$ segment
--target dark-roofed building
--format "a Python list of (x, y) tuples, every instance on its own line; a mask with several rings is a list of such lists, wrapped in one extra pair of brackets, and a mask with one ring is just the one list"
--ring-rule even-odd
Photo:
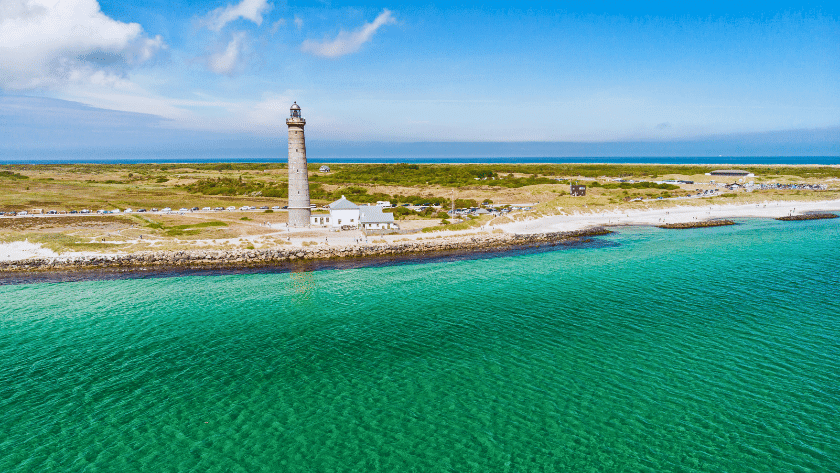
[(706, 174), (706, 175), (717, 176), (722, 176), (743, 177), (754, 177), (754, 174), (747, 171), (741, 170), (716, 170)]
[(571, 191), (570, 192), (572, 196), (585, 196), (586, 194), (586, 186), (584, 185), (576, 185), (574, 184), (569, 187), (571, 187)]

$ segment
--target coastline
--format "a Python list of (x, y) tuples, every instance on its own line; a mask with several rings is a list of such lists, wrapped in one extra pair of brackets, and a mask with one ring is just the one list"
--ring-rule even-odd
[(93, 272), (112, 269), (122, 273), (141, 272), (167, 272), (183, 270), (231, 270), (269, 268), (293, 270), (306, 262), (352, 261), (361, 265), (370, 262), (401, 259), (416, 260), (458, 255), (505, 252), (544, 246), (569, 245), (583, 242), (592, 237), (613, 233), (608, 229), (626, 226), (658, 226), (669, 225), (697, 228), (709, 227), (708, 222), (737, 218), (773, 218), (822, 212), (840, 211), (840, 199), (825, 201), (775, 201), (758, 204), (737, 204), (702, 206), (687, 205), (656, 209), (615, 210), (598, 212), (565, 214), (542, 216), (524, 214), (522, 220), (468, 231), (442, 231), (433, 235), (419, 234), (407, 239), (405, 235), (384, 236), (375, 243), (357, 243), (347, 236), (337, 244), (306, 246), (304, 240), (288, 246), (250, 249), (201, 249), (149, 251), (122, 253), (81, 253), (57, 254), (26, 242), (0, 243), (0, 248), (11, 254), (0, 260), (0, 275), (16, 275), (12, 279), (21, 279), (20, 274), (54, 272)]
[(439, 240), (344, 246), (231, 250), (192, 250), (143, 252), (137, 253), (47, 257), (39, 257), (0, 262), (0, 275), (7, 273), (65, 271), (97, 271), (105, 269), (118, 269), (124, 271), (167, 271), (181, 269), (233, 269), (260, 268), (316, 261), (352, 260), (361, 261), (404, 256), (433, 258), (447, 255), (470, 254), (489, 252), (497, 253), (546, 246), (568, 245), (587, 242), (590, 237), (605, 235), (613, 232), (604, 228), (592, 228), (587, 230), (520, 235), (516, 234), (498, 234), (474, 235)]

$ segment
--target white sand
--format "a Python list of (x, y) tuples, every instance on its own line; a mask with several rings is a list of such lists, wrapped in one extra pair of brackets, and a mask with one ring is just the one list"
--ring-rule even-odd
[(0, 261), (13, 261), (36, 257), (55, 257), (59, 255), (51, 250), (43, 247), (39, 244), (34, 244), (27, 241), (18, 241), (9, 243), (0, 243)]
[(741, 204), (698, 206), (678, 206), (664, 209), (646, 210), (610, 211), (587, 213), (575, 213), (571, 215), (560, 215), (500, 225), (504, 231), (520, 234), (579, 230), (595, 226), (616, 225), (659, 225), (667, 223), (682, 223), (721, 218), (776, 218), (789, 215), (796, 215), (811, 211), (840, 211), (840, 200), (833, 201), (785, 202), (769, 202), (758, 204)]

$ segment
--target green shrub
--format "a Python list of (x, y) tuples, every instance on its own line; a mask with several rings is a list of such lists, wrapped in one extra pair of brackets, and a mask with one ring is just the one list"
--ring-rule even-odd
[(29, 179), (29, 177), (18, 173), (16, 173), (9, 171), (0, 171), (0, 178), (19, 180), (25, 179)]

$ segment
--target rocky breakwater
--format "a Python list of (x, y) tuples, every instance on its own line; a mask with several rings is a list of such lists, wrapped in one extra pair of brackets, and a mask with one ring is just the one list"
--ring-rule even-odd
[(787, 216), (778, 218), (775, 220), (786, 221), (799, 221), (808, 220), (827, 219), (831, 219), (838, 218), (838, 215), (831, 213), (807, 213), (807, 214)]
[(480, 234), (427, 240), (345, 246), (318, 245), (306, 247), (239, 250), (197, 250), (142, 252), (127, 254), (110, 254), (50, 258), (42, 257), (0, 262), (0, 272), (89, 270), (110, 269), (130, 270), (135, 269), (208, 268), (246, 268), (296, 263), (308, 260), (323, 260), (351, 258), (373, 258), (479, 252), (494, 251), (551, 245), (566, 244), (584, 241), (589, 237), (610, 234), (610, 230), (595, 228), (590, 230), (519, 235), (515, 234)]
[(692, 222), (675, 223), (671, 224), (659, 225), (658, 228), (669, 229), (685, 229), (700, 228), (732, 225), (736, 224), (733, 220), (717, 219), (716, 220), (712, 220)]

